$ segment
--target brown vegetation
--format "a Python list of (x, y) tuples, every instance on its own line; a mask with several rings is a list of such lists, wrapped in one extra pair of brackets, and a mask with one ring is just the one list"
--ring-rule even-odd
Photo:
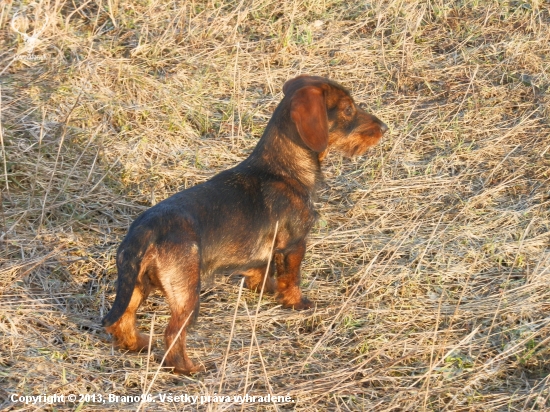
[[(353, 2), (328, 0), (151, 2), (122, 0), (61, 2), (41, 0), (33, 3), (14, 1), (0, 3), (0, 185), (2, 197), (0, 267), (0, 408), (34, 410), (35, 406), (11, 402), (10, 396), (67, 394), (116, 395), (163, 394), (215, 395), (290, 395), (296, 403), (259, 403), (244, 405), (249, 410), (504, 411), (550, 409), (550, 97), (550, 10), (548, 1), (394, 1)], [(280, 308), (272, 297), (259, 298), (225, 278), (202, 294), (200, 320), (190, 333), (189, 354), (209, 369), (190, 379), (159, 368), (159, 348), (151, 354), (127, 354), (114, 350), (99, 321), (113, 302), (115, 281), (114, 254), (132, 219), (152, 204), (239, 162), (251, 152), (281, 95), (282, 83), (302, 72), (329, 77), (349, 88), (356, 99), (391, 127), (383, 141), (365, 156), (349, 161), (334, 153), (325, 158), (326, 183), (317, 205), (321, 217), (310, 236), (303, 267), (304, 291), (318, 306), (302, 313)], [(151, 325), (158, 348), (169, 316), (164, 298), (154, 294), (139, 313), (141, 323)], [(113, 403), (83, 402), (79, 410), (135, 410), (137, 403), (120, 401)], [(197, 409), (184, 403), (160, 402), (141, 405), (148, 410)], [(240, 410), (238, 403), (209, 403), (200, 410)], [(79, 403), (63, 402), (54, 407), (73, 411)]]

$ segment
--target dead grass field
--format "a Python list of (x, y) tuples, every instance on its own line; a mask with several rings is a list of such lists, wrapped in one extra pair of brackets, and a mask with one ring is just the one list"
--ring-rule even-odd
[[(11, 397), (47, 394), (139, 395), (149, 390), (158, 403), (141, 405), (142, 410), (459, 411), (550, 411), (550, 2), (541, 0), (502, 1), (386, 0), (360, 1), (312, 0), (172, 1), (161, 0), (9, 1), (0, 2), (0, 185), (2, 198), (0, 260), (0, 410), (136, 410), (138, 402), (71, 402), (31, 405), (11, 401)], [(364, 156), (350, 161), (334, 153), (326, 158), (325, 181), (317, 206), (322, 216), (310, 236), (303, 272), (305, 293), (318, 307), (302, 313), (281, 309), (272, 297), (263, 298), (256, 317), (257, 295), (243, 290), (238, 305), (239, 285), (224, 279), (203, 293), (199, 320), (188, 338), (192, 359), (209, 370), (189, 379), (158, 368), (168, 311), (163, 298), (156, 293), (138, 313), (144, 332), (153, 327), (157, 347), (151, 356), (115, 351), (99, 322), (114, 300), (116, 274), (113, 256), (131, 221), (146, 208), (177, 191), (203, 181), (244, 159), (254, 146), (282, 94), (283, 82), (301, 73), (327, 76), (347, 86), (358, 101), (391, 126), (383, 142)], [(160, 401), (158, 394), (290, 396), (295, 403), (209, 403), (201, 406)]]

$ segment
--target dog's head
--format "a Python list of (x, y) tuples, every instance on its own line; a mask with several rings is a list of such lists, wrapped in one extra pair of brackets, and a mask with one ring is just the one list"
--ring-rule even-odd
[(312, 150), (320, 154), (321, 160), (326, 153), (328, 148), (333, 148), (350, 157), (363, 154), (370, 147), (376, 145), (388, 128), (383, 122), (373, 115), (369, 114), (357, 106), (346, 89), (334, 82), (324, 78), (316, 76), (302, 75), (286, 82), (283, 87), (283, 91), (286, 97), (290, 98), (290, 116), (303, 142)]

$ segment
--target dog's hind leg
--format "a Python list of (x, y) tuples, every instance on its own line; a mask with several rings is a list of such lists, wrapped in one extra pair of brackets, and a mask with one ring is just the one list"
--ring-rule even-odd
[(136, 323), (136, 312), (138, 308), (150, 293), (151, 289), (149, 282), (143, 282), (138, 281), (133, 290), (130, 302), (123, 314), (117, 321), (110, 326), (106, 327), (106, 331), (112, 334), (114, 338), (117, 347), (133, 351), (139, 351), (148, 347), (149, 343), (149, 337), (139, 332)]
[(201, 367), (196, 367), (186, 353), (186, 336), (188, 327), (197, 319), (199, 308), (200, 284), (200, 262), (199, 249), (196, 242), (185, 242), (172, 246), (159, 256), (158, 281), (167, 299), (171, 315), (168, 325), (165, 331), (165, 342), (167, 353), (165, 361), (166, 366), (173, 367), (176, 373), (188, 374), (199, 371)]

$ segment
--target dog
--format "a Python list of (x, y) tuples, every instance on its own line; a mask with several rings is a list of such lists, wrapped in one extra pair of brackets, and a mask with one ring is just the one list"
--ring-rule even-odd
[(300, 291), (300, 266), (306, 250), (306, 238), (318, 216), (313, 204), (317, 187), (322, 180), (321, 163), (329, 150), (337, 150), (350, 157), (362, 154), (380, 140), (388, 128), (382, 121), (358, 107), (347, 90), (333, 81), (317, 76), (302, 75), (286, 82), (283, 87), (284, 98), (276, 108), (259, 142), (248, 158), (233, 168), (222, 172), (205, 182), (175, 194), (142, 213), (133, 223), (117, 252), (118, 285), (114, 304), (101, 323), (113, 337), (117, 347), (139, 352), (149, 346), (149, 338), (138, 331), (136, 324), (136, 311), (153, 289), (160, 289), (167, 299), (171, 316), (165, 332), (166, 349), (173, 348), (166, 354), (165, 363), (177, 373), (190, 374), (200, 371), (186, 354), (186, 330), (198, 317), (201, 280), (221, 272), (243, 273), (248, 289), (257, 290), (265, 284), (264, 291), (276, 294), (276, 299), (284, 307), (299, 310), (311, 308), (312, 304)]

